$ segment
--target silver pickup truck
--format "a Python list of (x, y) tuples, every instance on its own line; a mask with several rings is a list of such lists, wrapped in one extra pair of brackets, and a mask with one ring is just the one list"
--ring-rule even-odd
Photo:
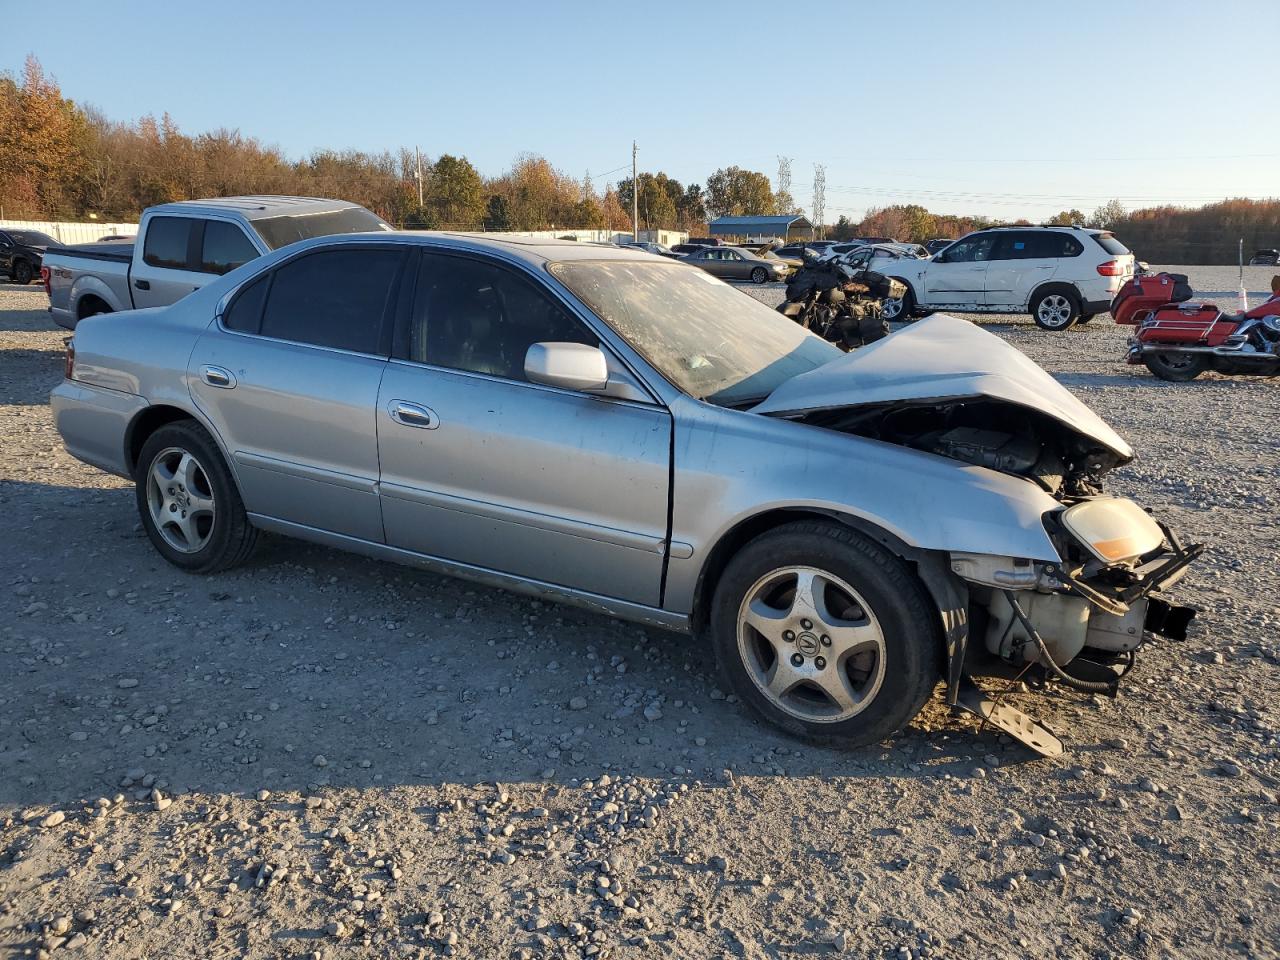
[(172, 304), (219, 276), (266, 253), (296, 241), (325, 235), (390, 230), (391, 226), (365, 208), (345, 201), (301, 197), (247, 196), (177, 202), (152, 207), (144, 212), (136, 242), (108, 242), (51, 249), (44, 258), (42, 273), (50, 300), (50, 311), (56, 323), (69, 329), (89, 315)]

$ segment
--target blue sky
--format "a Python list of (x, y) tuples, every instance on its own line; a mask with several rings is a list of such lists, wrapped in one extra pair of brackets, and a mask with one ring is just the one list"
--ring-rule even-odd
[(814, 163), (826, 164), (826, 221), (892, 202), (918, 202), (936, 211), (1038, 219), (1069, 206), (1087, 211), (1114, 196), (1132, 207), (1163, 201), (1197, 204), (1226, 196), (1280, 196), (1280, 78), (1276, 65), (1280, 2), (1041, 3), (953, 2), (644, 2), (639, 4), (476, 0), (443, 3), (222, 0), (218, 3), (60, 1), (39, 13), (21, 0), (0, 0), (0, 70), (17, 70), (31, 52), (57, 77), (65, 95), (122, 120), (169, 112), (187, 133), (228, 126), (299, 156), (323, 147), (377, 150), (417, 144), (429, 155), (466, 154), (484, 174), (498, 174), (522, 151), (536, 152), (575, 177), (590, 171), (598, 186), (629, 174), (631, 140), (639, 141), (641, 168), (701, 182), (717, 167), (735, 164), (776, 175), (778, 154), (793, 157), (793, 195), (809, 210)]

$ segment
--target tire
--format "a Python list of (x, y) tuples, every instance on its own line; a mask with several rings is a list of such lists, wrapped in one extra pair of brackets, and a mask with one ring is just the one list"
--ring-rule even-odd
[(1093, 313), (1088, 314), (1081, 314), (1077, 320), (1077, 324), (1086, 324), (1093, 320), (1099, 314)]
[[(798, 522), (781, 526), (749, 542), (728, 564), (716, 588), (711, 610), (711, 639), (720, 671), (732, 690), (766, 720), (792, 735), (820, 744), (862, 746), (878, 742), (897, 732), (919, 712), (941, 677), (941, 644), (936, 615), (920, 583), (901, 561), (855, 531), (834, 523)], [(816, 603), (795, 599), (816, 595), (798, 591), (800, 584), (811, 584), (823, 599)]]
[(901, 299), (887, 298), (881, 301), (882, 317), (886, 322), (910, 322), (915, 316), (917, 308), (913, 292), (909, 284), (903, 281), (907, 291)]
[(1151, 373), (1162, 380), (1173, 382), (1187, 382), (1193, 380), (1208, 368), (1209, 362), (1207, 358), (1200, 354), (1176, 352), (1163, 353), (1159, 352), (1148, 352), (1143, 354), (1143, 361)]
[(214, 441), (203, 428), (188, 419), (160, 427), (144, 442), (135, 470), (135, 497), (142, 524), (155, 548), (168, 562), (190, 573), (214, 573), (234, 567), (247, 559), (256, 544), (258, 532), (248, 521), (238, 489)]
[(32, 265), (28, 262), (24, 260), (15, 260), (12, 265), (11, 278), (14, 283), (21, 285), (26, 285), (30, 283), (34, 276), (34, 271)]
[(1030, 312), (1036, 324), (1043, 329), (1054, 332), (1067, 330), (1074, 326), (1080, 316), (1080, 299), (1074, 291), (1061, 287), (1052, 287), (1036, 293), (1030, 305)]
[(768, 279), (768, 271), (762, 267), (757, 267), (752, 270), (750, 276), (751, 281), (758, 285), (766, 283)]

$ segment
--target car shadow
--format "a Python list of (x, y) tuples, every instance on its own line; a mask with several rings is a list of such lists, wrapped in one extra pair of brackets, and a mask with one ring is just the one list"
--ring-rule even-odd
[[(812, 747), (763, 724), (723, 689), (705, 641), (280, 537), (264, 537), (248, 565), (208, 577), (185, 574), (160, 559), (137, 523), (132, 489), (0, 481), (0, 535), (7, 546), (0, 568), (3, 659), (0, 694), (9, 721), (0, 740), (0, 806), (58, 803), (156, 786), (168, 792), (234, 793), (408, 784), (568, 783), (602, 774), (720, 780), (727, 769), (738, 777), (963, 778), (992, 754), (1006, 765), (1032, 761), (1035, 756), (991, 730), (950, 718), (939, 697), (900, 737), (874, 747), (848, 750)], [(1052, 701), (1039, 696), (1038, 711), (1053, 711)]]

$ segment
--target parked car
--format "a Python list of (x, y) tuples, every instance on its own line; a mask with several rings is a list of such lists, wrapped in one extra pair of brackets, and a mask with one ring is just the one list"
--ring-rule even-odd
[(1046, 330), (1062, 331), (1108, 310), (1115, 293), (1134, 272), (1134, 256), (1112, 233), (1103, 230), (1053, 226), (1049, 227), (996, 227), (968, 234), (928, 260), (905, 258), (897, 261), (889, 275), (908, 286), (903, 301), (886, 300), (883, 307), (885, 319), (907, 318), (945, 309), (974, 313), (1031, 313), (1037, 325)]
[(671, 247), (672, 252), (681, 255), (685, 255), (693, 253), (705, 248), (708, 245), (693, 243), (677, 244)]
[(252, 196), (189, 201), (159, 205), (144, 212), (134, 244), (119, 241), (61, 247), (46, 257), (44, 276), (54, 322), (71, 330), (87, 315), (171, 304), (218, 277), (270, 251), (302, 239), (338, 233), (390, 230), (390, 226), (365, 208), (343, 201), (293, 197)]
[(717, 277), (727, 280), (748, 280), (761, 285), (771, 280), (784, 280), (791, 274), (791, 268), (782, 259), (766, 259), (741, 248), (725, 246), (702, 248), (681, 258), (685, 262), (698, 267)]
[(1274, 249), (1260, 249), (1255, 252), (1249, 261), (1250, 265), (1266, 265), (1273, 266), (1280, 265), (1280, 250)]
[(847, 253), (836, 255), (837, 259), (857, 270), (870, 269), (888, 276), (894, 274), (896, 262), (905, 259), (928, 259), (929, 256), (925, 248), (917, 244), (893, 244), (873, 244), (857, 246)]
[(687, 242), (690, 244), (695, 244), (701, 246), (716, 246), (725, 245), (724, 241), (718, 238), (700, 238), (690, 237)]
[(56, 249), (62, 246), (57, 240), (34, 229), (0, 229), (0, 273), (5, 274), (14, 283), (26, 285), (39, 276), (44, 256), (49, 249)]
[[(1011, 345), (965, 321), (940, 315), (849, 355), (742, 292), (660, 257), (595, 245), (408, 233), (315, 238), (264, 254), (166, 308), (85, 318), (69, 343), (65, 377), (50, 398), (57, 427), (71, 455), (133, 481), (142, 529), (163, 559), (193, 574), (227, 570), (249, 558), (260, 530), (279, 533), (707, 637), (732, 691), (784, 730), (826, 743), (874, 744), (909, 722), (944, 676), (951, 705), (988, 709), (968, 677), (987, 672), (1105, 692), (1121, 679), (1149, 627), (1176, 634), (1190, 613), (1147, 598), (1182, 574), (1196, 555), (1131, 500), (1097, 494), (1105, 472), (1132, 459), (1132, 448), (1080, 401)], [(996, 710), (992, 722), (1049, 753), (1058, 741), (1019, 713), (1015, 725)]]
[(673, 259), (679, 259), (681, 254), (662, 244), (654, 242), (642, 241), (623, 242), (621, 246), (630, 248), (639, 249), (649, 253)]
[(930, 255), (934, 255), (952, 244), (955, 240), (951, 238), (934, 238), (927, 241), (924, 245)]

